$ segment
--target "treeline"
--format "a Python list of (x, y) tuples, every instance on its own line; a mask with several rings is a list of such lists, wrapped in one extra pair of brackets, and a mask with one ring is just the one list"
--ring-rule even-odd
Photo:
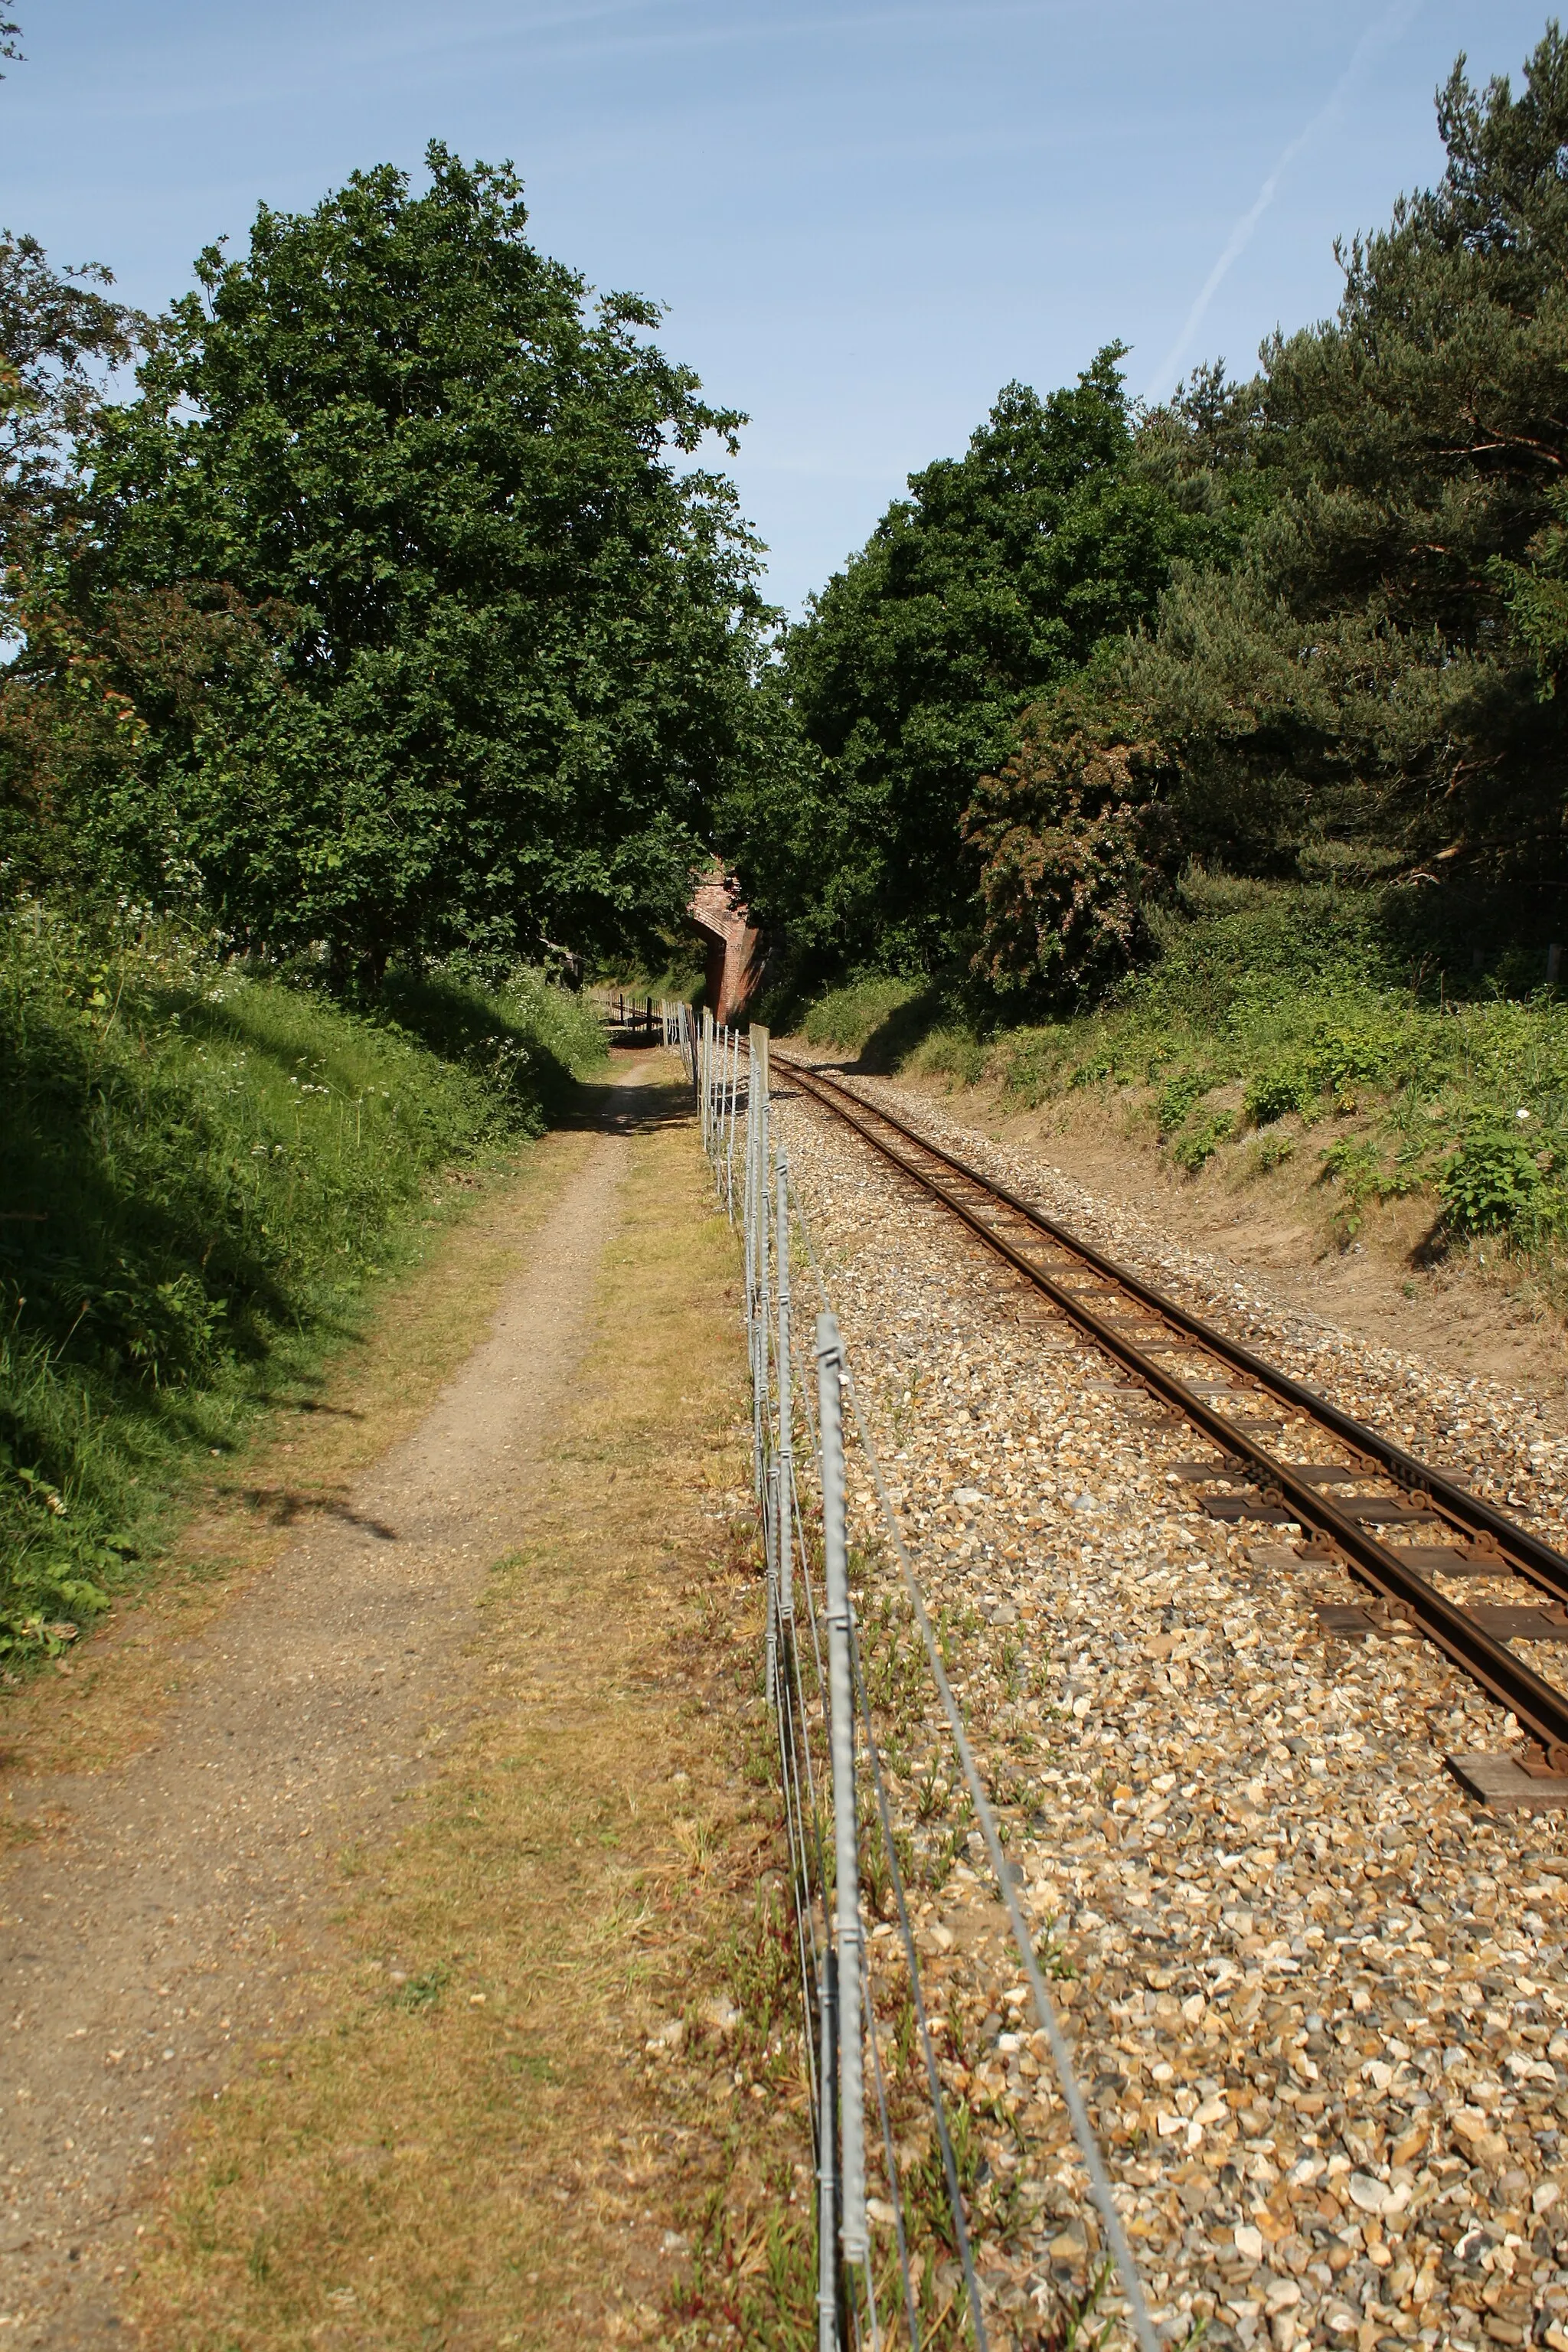
[(1009, 385), (962, 458), (928, 467), (788, 636), (761, 689), (767, 749), (722, 803), (721, 835), (757, 906), (791, 941), (796, 978), (877, 969), (958, 980), (996, 1010), (1083, 1002), (1149, 950), (1152, 918), (1187, 867), (1380, 890), (1412, 940), (1476, 925), (1515, 944), (1562, 939), (1568, 870), (1564, 707), (1555, 691), (1568, 649), (1568, 43), (1551, 23), (1515, 93), (1505, 79), (1476, 90), (1459, 60), (1436, 105), (1448, 164), (1436, 187), (1399, 201), (1388, 226), (1341, 248), (1344, 296), (1333, 320), (1268, 341), (1249, 381), (1201, 369), (1172, 403), (1148, 413), (1128, 398), (1115, 346), (1050, 399)]
[(0, 625), (20, 652), (0, 674), (0, 886), (92, 908), (177, 911), (226, 952), (279, 961), (306, 952), (342, 990), (377, 986), (390, 961), (496, 976), (512, 965), (664, 958), (700, 868), (718, 851), (773, 931), (775, 976), (826, 980), (869, 969), (942, 978), (1000, 1012), (1086, 1001), (1149, 951), (1157, 916), (1191, 869), (1380, 889), (1414, 932), (1458, 908), (1520, 942), (1562, 939), (1568, 867), (1560, 669), (1568, 656), (1568, 45), (1552, 23), (1513, 88), (1473, 89), (1460, 62), (1437, 101), (1447, 171), (1343, 251), (1344, 297), (1333, 320), (1269, 341), (1247, 381), (1208, 367), (1153, 411), (1130, 399), (1115, 344), (1062, 392), (1007, 386), (963, 457), (928, 466), (797, 626), (775, 631), (731, 483), (710, 463), (742, 424), (658, 347), (651, 303), (590, 290), (530, 244), (519, 181), (432, 144), (424, 192), (390, 166), (357, 174), (310, 213), (259, 212), (244, 256), (205, 251), (191, 291), (155, 321), (120, 307), (100, 275), (60, 272), (26, 235), (0, 237)]

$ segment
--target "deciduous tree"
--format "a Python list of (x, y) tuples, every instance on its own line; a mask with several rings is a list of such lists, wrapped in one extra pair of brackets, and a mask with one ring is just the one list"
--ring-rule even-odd
[(139, 398), (98, 418), (85, 450), (87, 538), (62, 557), (68, 604), (142, 709), (152, 690), (135, 646), (163, 649), (178, 615), (181, 676), (219, 671), (195, 702), (164, 688), (118, 836), (153, 839), (163, 873), (198, 880), (205, 905), (237, 941), (277, 949), (325, 941), (340, 967), (376, 976), (390, 955), (537, 956), (551, 940), (590, 950), (636, 944), (681, 910), (711, 801), (741, 736), (758, 616), (753, 551), (726, 479), (699, 461), (705, 442), (732, 445), (741, 417), (704, 403), (696, 379), (648, 340), (658, 311), (632, 295), (590, 301), (582, 279), (531, 246), (518, 179), (431, 146), (424, 193), (391, 166), (360, 173), (307, 215), (260, 211), (243, 257), (209, 247), (142, 367)]

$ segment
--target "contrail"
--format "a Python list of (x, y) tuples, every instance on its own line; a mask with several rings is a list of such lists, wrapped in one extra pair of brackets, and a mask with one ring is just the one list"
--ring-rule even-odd
[(1419, 12), (1423, 0), (1392, 0), (1392, 4), (1363, 35), (1326, 102), (1279, 154), (1249, 209), (1239, 218), (1193, 304), (1172, 347), (1152, 378), (1144, 397), (1151, 403), (1157, 401), (1187, 353), (1217, 289), (1249, 240), (1290, 164), (1339, 110), (1366, 64), (1398, 39)]

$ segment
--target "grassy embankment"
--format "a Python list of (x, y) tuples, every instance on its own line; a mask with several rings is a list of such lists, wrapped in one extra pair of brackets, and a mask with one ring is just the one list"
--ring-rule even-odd
[(1534, 983), (1539, 958), (1453, 979), (1411, 954), (1373, 898), (1210, 880), (1190, 888), (1183, 914), (1165, 924), (1160, 958), (1095, 1010), (1040, 1025), (981, 1029), (942, 996), (899, 979), (865, 978), (795, 1012), (811, 1042), (859, 1055), (865, 1067), (992, 1089), (1003, 1108), (1094, 1116), (1126, 1137), (1144, 1139), (1184, 1179), (1247, 1186), (1273, 1179), (1318, 1206), (1326, 1238), (1345, 1246), (1402, 1202), (1420, 1213), (1398, 1219), (1401, 1246), (1432, 1254), (1473, 1248), (1507, 1260), (1561, 1311), (1568, 1303), (1568, 993)]
[(5, 1118), (0, 1176), (0, 1675), (57, 1653), (158, 1554), (197, 1468), (237, 1446), (257, 1408), (304, 1391), (363, 1316), (365, 1290), (419, 1254), (421, 1225), (465, 1195), (442, 1172), (482, 1165), (538, 1133), (603, 1044), (591, 1011), (527, 978), (500, 997), (437, 979), (390, 979), (375, 1007), (353, 1013), (303, 982), (244, 975), (170, 934), (104, 943), (34, 907), (0, 920), (0, 1079)]

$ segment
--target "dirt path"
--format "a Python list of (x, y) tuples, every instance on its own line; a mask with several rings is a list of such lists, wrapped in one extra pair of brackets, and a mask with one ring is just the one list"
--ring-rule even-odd
[(496, 1557), (528, 1536), (541, 1448), (563, 1412), (606, 1243), (614, 1232), (639, 1094), (616, 1091), (585, 1156), (548, 1213), (484, 1337), (414, 1435), (384, 1460), (332, 1519), (314, 1525), (187, 1647), (184, 1689), (155, 1743), (110, 1779), (42, 1780), (18, 1793), (18, 1810), (74, 1816), (69, 1836), (23, 1860), (0, 1893), (0, 1972), (6, 1988), (7, 2047), (0, 2075), (5, 2202), (0, 2210), (0, 2310), (16, 2343), (68, 2347), (122, 2341), (120, 2303), (139, 2221), (178, 2118), (227, 2079), (237, 2048), (309, 2023), (303, 1959), (321, 1927), (326, 1864), (349, 1840), (376, 1836), (405, 1791), (421, 1782), (468, 1701), (451, 1671), (476, 1631), (476, 1606)]

